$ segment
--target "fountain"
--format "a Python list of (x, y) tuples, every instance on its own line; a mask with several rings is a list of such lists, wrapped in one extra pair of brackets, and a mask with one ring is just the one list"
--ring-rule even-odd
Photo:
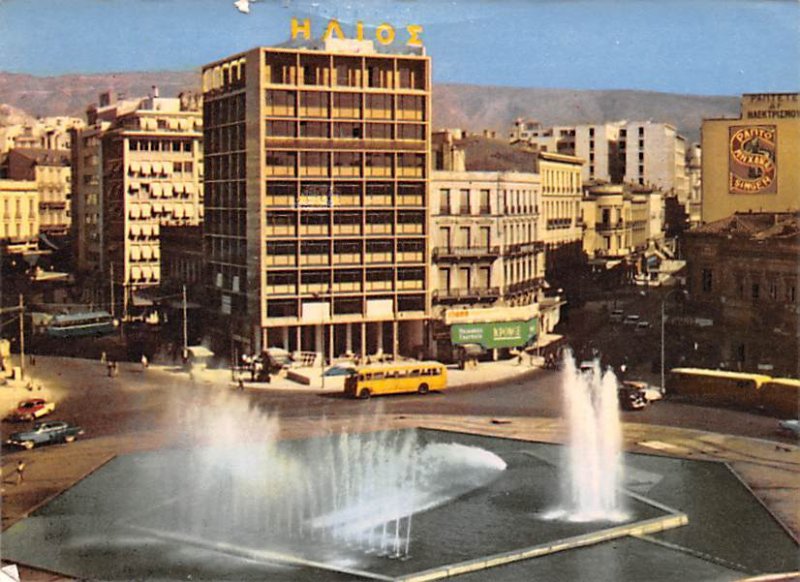
[(569, 351), (564, 357), (562, 373), (562, 387), (564, 402), (564, 410), (569, 434), (563, 483), (564, 497), (559, 508), (546, 514), (548, 518), (576, 521), (607, 521), (620, 522), (628, 519), (621, 488), (624, 479), (622, 457), (622, 433), (618, 410), (617, 379), (611, 370), (602, 371), (598, 360), (594, 360), (588, 369), (579, 370), (572, 355)]
[[(288, 428), (251, 405), (251, 400), (230, 395), (202, 408), (185, 401), (182, 414), (169, 416), (176, 428), (172, 448), (119, 455), (3, 533), (3, 558), (80, 579), (307, 580), (373, 579), (378, 580), (436, 579), (465, 573), (468, 580), (494, 578), (482, 568), (496, 568), (498, 579), (669, 580), (657, 575), (689, 569), (703, 579), (736, 579), (729, 570), (759, 572), (795, 563), (796, 547), (724, 466), (639, 455), (626, 455), (627, 482), (622, 483), (615, 378), (594, 362), (591, 371), (580, 372), (569, 359), (563, 375), (565, 407), (571, 418), (570, 447), (430, 429), (380, 430), (388, 418), (378, 410), (338, 433), (324, 417), (304, 421), (305, 439), (279, 439)], [(733, 506), (748, 525), (746, 532), (729, 516)], [(675, 507), (688, 507), (699, 518), (687, 527), (687, 515)], [(745, 540), (728, 546), (713, 546), (716, 539)], [(752, 539), (778, 549), (767, 556)], [(558, 507), (543, 521), (543, 510)], [(666, 566), (652, 570), (653, 562)]]

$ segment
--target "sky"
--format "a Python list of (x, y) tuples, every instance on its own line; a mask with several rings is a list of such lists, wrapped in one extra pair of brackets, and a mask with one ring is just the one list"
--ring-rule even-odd
[(46, 75), (111, 72), (188, 70), (255, 46), (278, 44), (288, 39), (292, 17), (311, 18), (314, 37), (320, 36), (331, 16), (340, 19), (345, 34), (352, 34), (354, 21), (362, 20), (368, 29), (386, 21), (398, 28), (398, 37), (408, 23), (423, 26), (422, 38), (433, 63), (434, 81), (490, 85), (586, 89), (633, 89), (708, 95), (734, 95), (757, 92), (795, 92), (800, 90), (800, 0), (257, 0), (251, 3), (248, 15), (239, 11), (232, 0), (0, 0), (0, 71)]

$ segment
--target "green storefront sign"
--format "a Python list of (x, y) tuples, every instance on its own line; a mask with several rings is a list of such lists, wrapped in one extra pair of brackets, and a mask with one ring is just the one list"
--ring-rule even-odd
[(481, 344), (485, 349), (520, 347), (526, 345), (537, 336), (538, 326), (538, 319), (534, 318), (527, 321), (485, 323), (455, 324), (451, 326), (451, 341), (453, 345), (468, 344)]

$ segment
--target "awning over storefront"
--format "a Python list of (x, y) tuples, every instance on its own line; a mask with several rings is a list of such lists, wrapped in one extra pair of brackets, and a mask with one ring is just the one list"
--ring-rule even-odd
[(454, 324), (451, 328), (451, 342), (455, 345), (477, 344), (487, 349), (521, 347), (527, 345), (538, 335), (538, 319), (534, 318), (527, 321), (519, 321), (484, 323)]

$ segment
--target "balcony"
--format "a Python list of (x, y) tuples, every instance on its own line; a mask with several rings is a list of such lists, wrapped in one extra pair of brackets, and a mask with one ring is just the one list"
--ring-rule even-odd
[(624, 229), (626, 224), (621, 220), (615, 223), (605, 222), (599, 222), (595, 224), (595, 228), (597, 232), (612, 232)]
[(433, 260), (462, 260), (486, 258), (495, 259), (500, 256), (500, 246), (468, 247), (459, 247), (441, 246), (433, 248)]
[(506, 287), (506, 294), (513, 295), (520, 293), (536, 291), (541, 287), (542, 282), (542, 278), (536, 278), (511, 284)]
[(433, 292), (433, 301), (440, 303), (450, 303), (492, 301), (499, 299), (501, 295), (499, 287), (486, 287), (484, 288), (455, 288), (447, 290), (437, 290)]
[(508, 245), (504, 248), (503, 255), (506, 256), (516, 256), (544, 252), (545, 248), (544, 242), (540, 241), (536, 241), (531, 243), (525, 243)]

